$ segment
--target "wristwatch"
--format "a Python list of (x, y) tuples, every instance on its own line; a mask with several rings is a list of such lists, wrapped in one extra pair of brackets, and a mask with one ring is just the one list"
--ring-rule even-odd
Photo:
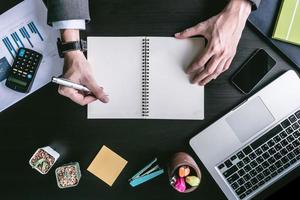
[(87, 49), (87, 45), (86, 41), (82, 40), (69, 42), (62, 42), (60, 38), (58, 38), (57, 43), (58, 52), (60, 57), (63, 58), (65, 53), (67, 52), (79, 50), (83, 52), (85, 52)]

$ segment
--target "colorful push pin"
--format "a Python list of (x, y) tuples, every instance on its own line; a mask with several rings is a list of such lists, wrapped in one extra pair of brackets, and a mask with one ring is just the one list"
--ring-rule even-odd
[(199, 185), (200, 183), (200, 179), (198, 177), (194, 176), (189, 176), (185, 178), (186, 184), (187, 182), (190, 186), (195, 187)]
[(177, 179), (175, 185), (175, 189), (180, 192), (185, 192), (186, 188), (186, 186), (184, 178), (181, 177)]
[(190, 168), (187, 166), (181, 166), (179, 169), (179, 177), (185, 177), (189, 175), (190, 173)]

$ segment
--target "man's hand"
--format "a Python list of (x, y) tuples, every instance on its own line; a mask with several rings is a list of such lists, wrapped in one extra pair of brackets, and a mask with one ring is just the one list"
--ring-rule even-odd
[[(69, 98), (73, 101), (81, 105), (85, 105), (90, 103), (98, 99), (104, 103), (106, 103), (109, 101), (108, 96), (104, 93), (103, 88), (99, 86), (93, 76), (91, 68), (83, 53), (80, 51), (72, 51), (65, 54), (64, 67), (64, 73), (63, 77), (75, 83), (81, 84), (85, 86), (90, 89), (93, 95), (87, 95), (82, 92), (69, 87), (59, 86), (58, 92), (62, 95)], [(62, 32), (62, 37), (64, 41), (74, 41), (79, 40), (79, 30), (66, 30)]]
[(193, 63), (188, 68), (186, 72), (191, 76), (192, 82), (203, 86), (212, 80), (217, 78), (220, 74), (228, 69), (236, 52), (237, 46), (239, 41), (247, 19), (251, 11), (251, 3), (247, 0), (231, 0), (224, 10), (217, 15), (193, 27), (187, 29), (182, 32), (175, 34), (175, 37), (179, 39), (184, 39), (193, 36), (199, 35), (203, 36), (208, 40), (208, 44)]

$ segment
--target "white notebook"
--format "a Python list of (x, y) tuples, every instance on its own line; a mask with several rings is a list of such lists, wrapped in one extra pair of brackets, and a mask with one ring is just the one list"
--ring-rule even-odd
[(106, 104), (97, 101), (88, 105), (88, 119), (102, 118), (155, 119), (174, 119), (199, 120), (204, 119), (204, 87), (197, 85), (190, 84), (189, 76), (184, 71), (192, 62), (204, 46), (204, 39), (200, 38), (196, 38), (181, 40), (169, 37), (88, 37), (88, 60), (92, 67), (94, 75), (99, 84), (104, 87), (105, 91), (109, 96), (110, 101)]

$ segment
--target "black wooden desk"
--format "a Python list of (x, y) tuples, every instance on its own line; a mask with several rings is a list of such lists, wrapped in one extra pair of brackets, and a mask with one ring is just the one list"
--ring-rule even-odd
[[(128, 120), (86, 120), (86, 107), (81, 107), (58, 95), (56, 86), (50, 84), (0, 114), (1, 151), (1, 176), (0, 199), (82, 199), (86, 200), (97, 199), (109, 200), (120, 199), (153, 199), (166, 200), (201, 199), (209, 200), (226, 198), (191, 149), (188, 144), (190, 138), (234, 107), (246, 97), (231, 86), (228, 80), (231, 75), (256, 48), (265, 48), (277, 61), (277, 65), (260, 87), (261, 87), (284, 71), (291, 68), (288, 64), (251, 30), (246, 26), (235, 58), (229, 70), (205, 88), (205, 121)], [(141, 35), (170, 36), (179, 31), (211, 16), (221, 10), (224, 5), (220, 1), (202, 0), (91, 0), (91, 13), (93, 21), (88, 25), (86, 35), (114, 35)], [(200, 188), (191, 194), (178, 194), (168, 184), (166, 174), (136, 188), (131, 188), (127, 181), (135, 172), (156, 156), (165, 160), (178, 151), (185, 151), (191, 153), (201, 167), (203, 176)], [(49, 144), (61, 153), (61, 157), (55, 167), (71, 161), (78, 161), (81, 166), (83, 176), (78, 187), (62, 190), (57, 187), (53, 169), (46, 175), (40, 175), (29, 167), (28, 160), (37, 148)], [(101, 147), (105, 144), (129, 161), (126, 167), (112, 187), (108, 186), (87, 171), (87, 167)], [(299, 179), (295, 179), (299, 173), (298, 169), (263, 193), (258, 199), (267, 198), (272, 199), (279, 196), (296, 195), (297, 191), (293, 187), (299, 184)], [(1, 1), (0, 7), (2, 12), (18, 1)]]

